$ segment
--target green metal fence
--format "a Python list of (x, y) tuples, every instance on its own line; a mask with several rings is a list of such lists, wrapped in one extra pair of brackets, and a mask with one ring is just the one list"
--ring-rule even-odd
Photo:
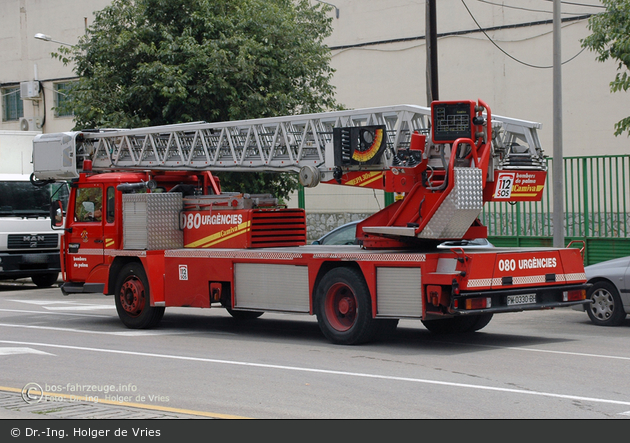
[[(565, 157), (563, 183), (564, 195), (564, 215), (565, 239), (567, 244), (574, 240), (585, 241), (585, 264), (591, 264), (618, 257), (630, 255), (630, 154), (617, 156), (599, 156)], [(480, 219), (488, 228), (488, 235), (491, 242), (498, 246), (553, 246), (553, 185), (554, 181), (552, 159), (547, 157), (548, 174), (543, 199), (539, 202), (519, 202), (515, 203), (491, 202), (486, 204)]]

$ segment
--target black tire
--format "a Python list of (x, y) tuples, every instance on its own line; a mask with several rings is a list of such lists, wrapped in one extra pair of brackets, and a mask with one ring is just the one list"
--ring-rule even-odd
[(239, 320), (252, 320), (258, 318), (263, 315), (263, 312), (255, 311), (246, 311), (236, 310), (229, 308), (225, 308), (228, 312), (234, 319)]
[(389, 337), (395, 334), (397, 327), (398, 327), (399, 319), (377, 319), (376, 323), (378, 328), (378, 335), (383, 338)]
[(494, 314), (480, 314), (478, 315), (473, 315), (461, 316), (443, 319), (422, 321), (423, 325), (431, 332), (435, 334), (457, 334), (475, 332), (488, 325)]
[(154, 327), (159, 323), (164, 314), (165, 307), (150, 307), (150, 293), (148, 281), (146, 274), (141, 264), (135, 262), (125, 265), (121, 270), (116, 284), (114, 296), (117, 311), (120, 319), (125, 326), (132, 329), (146, 329)]
[(618, 326), (625, 320), (626, 316), (618, 290), (613, 284), (607, 281), (599, 281), (587, 290), (587, 297), (594, 302), (585, 305), (586, 312), (593, 323), (599, 326)]
[(320, 329), (326, 338), (335, 344), (354, 345), (368, 342), (374, 338), (379, 329), (378, 321), (372, 317), (372, 305), (369, 290), (361, 272), (353, 268), (339, 267), (328, 271), (317, 286), (315, 297), (315, 311)]
[(40, 274), (31, 276), (31, 279), (36, 286), (41, 287), (49, 287), (56, 283), (59, 277), (59, 273)]
[(478, 331), (482, 329), (489, 324), (493, 317), (493, 314), (489, 313), (490, 314), (481, 314), (476, 316), (475, 320), (465, 332), (474, 332)]

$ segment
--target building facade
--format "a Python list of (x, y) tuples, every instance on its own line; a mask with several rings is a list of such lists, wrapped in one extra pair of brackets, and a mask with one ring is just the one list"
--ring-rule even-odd
[[(441, 0), (436, 2), (439, 100), (481, 99), (488, 103), (494, 114), (539, 122), (544, 126), (539, 134), (547, 156), (553, 152), (553, 2), (538, 0)], [(427, 106), (426, 2), (418, 0), (332, 0), (328, 3), (334, 31), (326, 41), (332, 52), (332, 64), (338, 101), (349, 109), (400, 104)], [(58, 115), (54, 108), (64, 97), (64, 89), (73, 78), (72, 67), (50, 56), (61, 44), (74, 44), (93, 20), (93, 13), (109, 4), (110, 0), (4, 0), (0, 5), (0, 58), (0, 88), (2, 92), (2, 118), (0, 130), (65, 131), (73, 127), (72, 115)], [(563, 156), (626, 154), (630, 151), (628, 136), (614, 137), (614, 124), (630, 113), (627, 92), (610, 93), (609, 85), (616, 75), (616, 62), (598, 63), (595, 54), (581, 48), (581, 40), (590, 34), (587, 18), (604, 10), (598, 0), (562, 3), (562, 32), (561, 36)], [(322, 185), (305, 191), (305, 208), (320, 226), (312, 230), (311, 238), (339, 224), (377, 211), (385, 205), (384, 193), (371, 190)], [(46, 34), (51, 40), (36, 39), (35, 34)], [(288, 204), (298, 206), (297, 192)]]

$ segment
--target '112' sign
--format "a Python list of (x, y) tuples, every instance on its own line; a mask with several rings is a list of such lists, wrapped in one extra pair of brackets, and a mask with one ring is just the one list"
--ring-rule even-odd
[(511, 194), (514, 183), (515, 175), (514, 173), (500, 173), (497, 180), (495, 190), (494, 198), (509, 199), (511, 196)]

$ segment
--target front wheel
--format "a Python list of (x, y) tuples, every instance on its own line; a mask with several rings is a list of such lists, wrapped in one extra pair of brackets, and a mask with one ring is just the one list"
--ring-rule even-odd
[(362, 274), (357, 269), (340, 267), (331, 270), (325, 274), (317, 288), (315, 298), (315, 310), (319, 326), (324, 336), (334, 343), (339, 344), (351, 345), (364, 343), (373, 339), (378, 329), (378, 325), (372, 315), (372, 310), (370, 293)]
[(129, 328), (134, 329), (142, 329), (151, 328), (157, 325), (163, 316), (165, 309), (164, 307), (154, 307), (150, 306), (150, 297), (149, 286), (146, 274), (141, 264), (133, 262), (124, 266), (120, 272), (115, 291), (115, 302), (118, 315), (123, 324)]
[(592, 303), (586, 305), (586, 310), (589, 317), (594, 324), (601, 326), (618, 326), (623, 322), (626, 316), (619, 293), (615, 286), (611, 283), (606, 281), (601, 281), (594, 284), (587, 292), (587, 298), (591, 299)]
[(49, 287), (58, 281), (59, 273), (55, 273), (43, 274), (34, 275), (30, 278), (37, 287)]

